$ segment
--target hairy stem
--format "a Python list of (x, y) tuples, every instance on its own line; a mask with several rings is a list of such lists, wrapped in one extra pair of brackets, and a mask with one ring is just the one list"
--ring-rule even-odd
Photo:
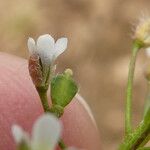
[(148, 135), (143, 141), (142, 143), (141, 141), (141, 145), (140, 143), (139, 148), (141, 148), (149, 142), (150, 138), (150, 134), (148, 134)]
[[(47, 90), (39, 89), (37, 88), (38, 93), (40, 97), (43, 108), (45, 113), (48, 112), (52, 113), (49, 106), (48, 101), (47, 94)], [(65, 150), (67, 147), (62, 139), (60, 139), (58, 145), (59, 143), (59, 147), (63, 150)]]
[(147, 91), (145, 101), (145, 105), (143, 117), (144, 118), (150, 108), (150, 82), (148, 80), (147, 85)]
[[(148, 82), (147, 85), (147, 92), (145, 100), (145, 106), (144, 110), (143, 119), (145, 118), (150, 108), (150, 82)], [(140, 145), (139, 147), (142, 147), (147, 144), (147, 143), (150, 139), (150, 134), (149, 134)]]
[(49, 107), (47, 96), (47, 92), (45, 90), (37, 89), (38, 93), (40, 97), (41, 101), (44, 111), (45, 112), (49, 112), (50, 108)]
[(138, 51), (141, 47), (141, 46), (138, 42), (134, 42), (132, 51), (132, 55), (130, 61), (129, 69), (128, 78), (127, 86), (126, 95), (126, 105), (125, 120), (125, 134), (127, 135), (131, 133), (132, 132), (131, 117), (132, 111), (131, 113), (132, 103), (132, 97), (133, 85), (133, 81), (135, 68), (135, 64)]
[(136, 150), (150, 150), (150, 147), (144, 147), (143, 148), (139, 148)]

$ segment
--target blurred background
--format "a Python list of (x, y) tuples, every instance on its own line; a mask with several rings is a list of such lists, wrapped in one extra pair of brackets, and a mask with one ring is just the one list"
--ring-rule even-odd
[[(101, 137), (103, 149), (108, 150), (112, 150), (116, 149), (122, 138), (124, 131), (124, 109), (125, 91), (127, 76), (127, 72), (131, 49), (132, 37), (132, 28), (136, 23), (139, 16), (141, 16), (142, 12), (149, 13), (150, 7), (150, 0), (31, 0), (24, 1), (20, 0), (6, 1), (0, 0), (0, 15), (1, 19), (0, 24), (0, 51), (7, 52), (24, 58), (28, 58), (28, 52), (26, 43), (29, 36), (36, 38), (42, 34), (49, 33), (57, 39), (62, 36), (65, 36), (69, 38), (69, 44), (68, 49), (63, 56), (59, 56), (59, 61), (58, 72), (62, 71), (67, 67), (72, 68), (76, 79), (80, 86), (80, 94), (86, 99), (92, 110), (96, 119)], [(142, 117), (142, 111), (144, 104), (144, 99), (146, 91), (146, 82), (143, 75), (143, 67), (147, 60), (144, 51), (140, 51), (137, 63), (135, 82), (134, 85), (133, 120), (135, 127)]]

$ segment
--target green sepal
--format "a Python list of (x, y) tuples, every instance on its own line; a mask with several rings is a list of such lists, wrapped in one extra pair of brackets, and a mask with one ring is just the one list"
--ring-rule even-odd
[(51, 85), (51, 96), (52, 102), (54, 105), (58, 105), (62, 107), (64, 107), (69, 104), (78, 91), (78, 88), (76, 83), (73, 79), (71, 75), (66, 72), (62, 74), (60, 74), (52, 78)]

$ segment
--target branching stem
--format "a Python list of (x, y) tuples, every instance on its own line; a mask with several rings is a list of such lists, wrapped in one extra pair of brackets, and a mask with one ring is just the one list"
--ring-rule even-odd
[(135, 150), (139, 148), (141, 144), (148, 136), (150, 132), (150, 120), (149, 122), (145, 122), (143, 120), (137, 128), (136, 128), (134, 132), (127, 136), (124, 140), (123, 145), (122, 143), (119, 149), (120, 150)]

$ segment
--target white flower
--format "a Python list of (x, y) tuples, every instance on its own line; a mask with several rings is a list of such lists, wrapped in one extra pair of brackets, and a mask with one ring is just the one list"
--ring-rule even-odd
[(53, 150), (55, 149), (59, 139), (61, 135), (62, 124), (61, 123), (57, 118), (50, 114), (45, 114), (40, 117), (39, 118), (35, 123), (33, 127), (31, 140), (29, 140), (29, 136), (27, 136), (27, 134), (23, 129), (16, 125), (12, 126), (12, 133), (15, 140), (18, 145), (23, 141), (32, 149), (30, 150)]
[(29, 145), (29, 135), (25, 132), (24, 132), (22, 128), (17, 125), (13, 125), (12, 129), (12, 133), (16, 142), (16, 143), (20, 143), (25, 142)]
[(141, 18), (140, 19), (139, 24), (137, 26), (135, 32), (135, 38), (141, 41), (145, 46), (149, 46), (150, 44), (150, 17), (145, 17), (145, 16)]
[(55, 42), (51, 35), (47, 34), (39, 36), (39, 39), (38, 37), (36, 44), (33, 38), (29, 38), (28, 41), (28, 48), (31, 55), (36, 54), (38, 54), (42, 61), (42, 63), (46, 64), (50, 64), (61, 54), (66, 50), (68, 41), (66, 37), (65, 39), (64, 37), (59, 39)]
[(146, 54), (149, 59), (150, 57), (150, 47), (146, 48)]

